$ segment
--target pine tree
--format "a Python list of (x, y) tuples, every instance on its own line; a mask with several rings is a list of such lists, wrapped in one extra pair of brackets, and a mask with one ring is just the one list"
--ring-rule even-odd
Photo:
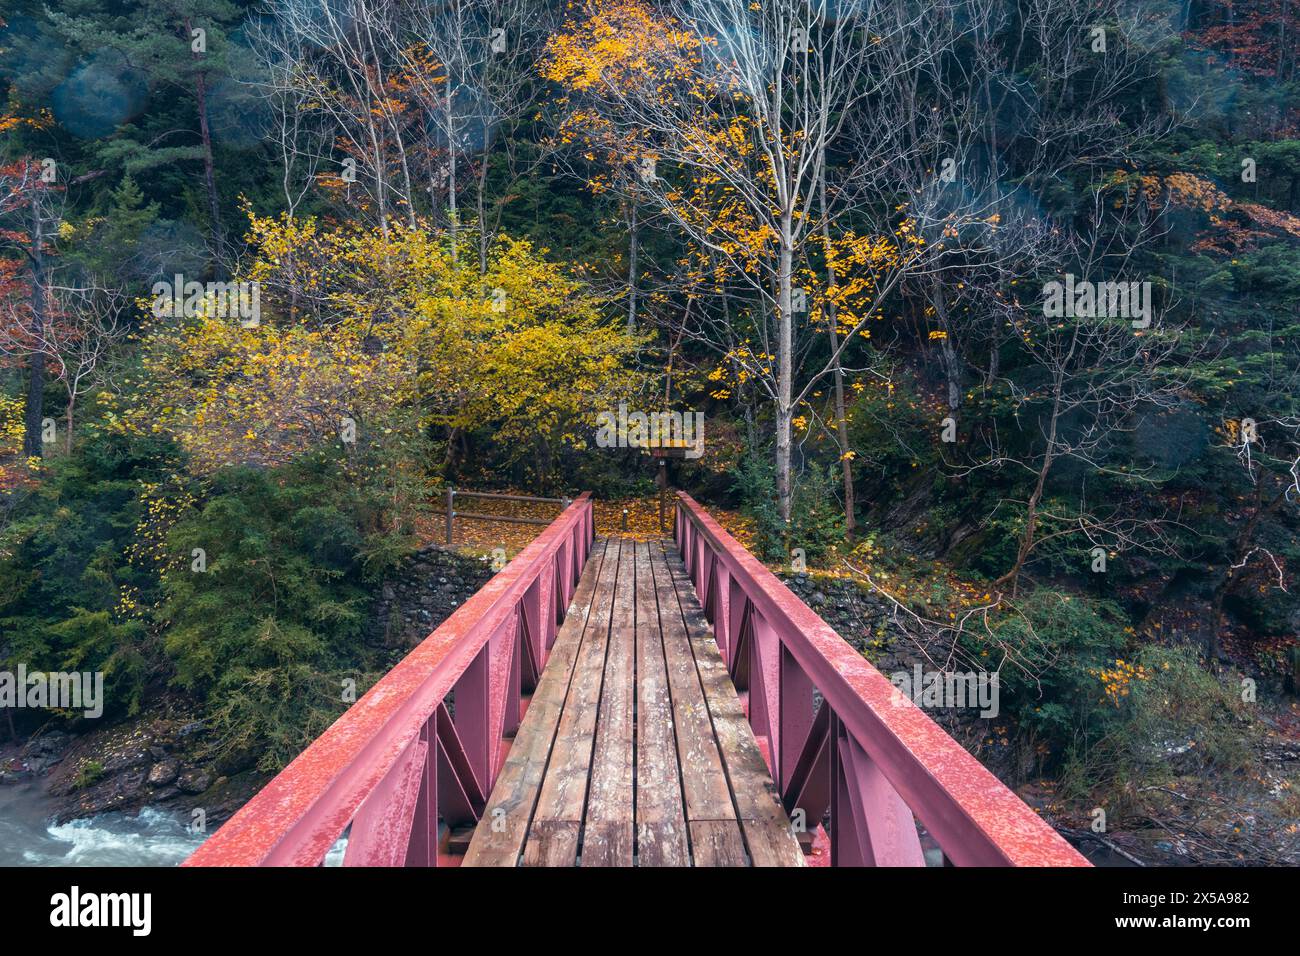
[(227, 74), (227, 28), (238, 19), (239, 8), (227, 0), (140, 0), (126, 5), (102, 0), (69, 0), (60, 11), (47, 11), (56, 28), (86, 56), (114, 50), (133, 68), (143, 71), (152, 83), (186, 91), (192, 97), (200, 139), (198, 147), (178, 152), (177, 147), (140, 143), (118, 146), (129, 168), (139, 169), (184, 158), (198, 158), (202, 163), (210, 234), (218, 259), (223, 257), (225, 239), (215, 175), (208, 98), (214, 80)]

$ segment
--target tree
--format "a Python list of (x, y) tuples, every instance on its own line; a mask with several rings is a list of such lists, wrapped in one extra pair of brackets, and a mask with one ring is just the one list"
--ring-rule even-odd
[(422, 437), (429, 428), (444, 435), (450, 460), (465, 433), (491, 426), (510, 460), (530, 455), (545, 463), (562, 447), (580, 445), (594, 411), (613, 406), (633, 387), (632, 357), (641, 342), (604, 318), (601, 301), (525, 241), (505, 240), (494, 247), (484, 276), (472, 254), (476, 237), (462, 233), (460, 256), (451, 251), (446, 238), (421, 223), (421, 228), (324, 228), (318, 221), (253, 216), (250, 235), (256, 250), (245, 275), (262, 289), (261, 324), (249, 329), (209, 308), (193, 318), (161, 316), (144, 342), (145, 390), (123, 415), (123, 425), (137, 431), (173, 433), (205, 472), (232, 463), (265, 466), (284, 464), (313, 448), (340, 442), (347, 419), (356, 452), (377, 445), (412, 468), (421, 465)]
[[(1030, 279), (1024, 301), (1013, 289), (1007, 311), (1021, 361), (1003, 373), (1023, 434), (1004, 438), (997, 432), (984, 433), (987, 451), (975, 466), (958, 468), (953, 472), (964, 479), (980, 468), (1009, 466), (1026, 470), (1031, 478), (1014, 562), (996, 584), (1013, 589), (1031, 554), (1045, 542), (1068, 535), (1082, 535), (1092, 547), (1171, 552), (1164, 518), (1130, 517), (1117, 502), (1088, 502), (1088, 478), (1105, 476), (1121, 486), (1157, 486), (1156, 468), (1121, 463), (1125, 439), (1154, 414), (1180, 406), (1192, 377), (1189, 365), (1195, 353), (1184, 340), (1184, 328), (1169, 319), (1149, 280), (1144, 291), (1132, 275), (1141, 250), (1159, 237), (1158, 216), (1148, 209), (1148, 195), (1122, 180), (1094, 189), (1086, 225), (1075, 235), (1058, 238), (1055, 260), (1061, 272), (1041, 284)], [(1047, 507), (1046, 496), (1057, 467), (1067, 462), (1084, 466), (1074, 504), (1061, 499)], [(1067, 269), (1097, 286), (1096, 299), (1086, 298), (1091, 285), (1067, 305), (1056, 294)], [(1116, 309), (1116, 299), (1103, 289), (1101, 276), (1123, 290), (1130, 305)], [(1139, 295), (1147, 295), (1144, 307), (1137, 305)]]
[[(454, 0), (437, 4), (424, 0), (404, 0), (402, 26), (416, 37), (414, 44), (392, 37), (389, 44), (397, 53), (403, 76), (415, 92), (430, 123), (433, 141), (425, 146), (445, 163), (444, 187), (431, 179), (430, 191), (447, 197), (448, 227), (454, 243), (461, 220), (458, 194), (461, 171), (467, 160), (474, 160), (473, 188), (480, 271), (486, 272), (489, 246), (500, 226), (501, 206), (520, 177), (539, 166), (540, 155), (521, 168), (515, 135), (521, 121), (535, 111), (539, 92), (533, 72), (538, 54), (555, 23), (553, 4), (531, 0)], [(492, 155), (503, 155), (506, 175), (495, 204), (495, 215), (489, 216), (488, 181)]]
[[(346, 706), (342, 692), (347, 680), (355, 681), (358, 695), (373, 681), (373, 656), (363, 642), (371, 585), (365, 579), (362, 554), (380, 535), (367, 525), (369, 489), (357, 485), (328, 455), (316, 454), (276, 470), (230, 468), (215, 476), (207, 500), (180, 516), (167, 535), (160, 618), (167, 622), (163, 645), (176, 670), (172, 681), (208, 705), (217, 757), (230, 766), (273, 771), (282, 767), (328, 726)], [(191, 556), (199, 548), (207, 555), (204, 573), (193, 573)]]
[(215, 169), (208, 98), (214, 79), (229, 72), (226, 29), (235, 21), (240, 10), (229, 0), (135, 0), (127, 10), (98, 0), (72, 0), (57, 11), (48, 11), (48, 18), (86, 55), (112, 51), (133, 68), (144, 71), (152, 81), (192, 92), (200, 145), (188, 151), (137, 145), (128, 148), (130, 172), (193, 155), (201, 160), (213, 251), (219, 261), (226, 258), (226, 247)]
[(1197, 28), (1190, 33), (1196, 44), (1227, 53), (1231, 68), (1286, 82), (1297, 78), (1297, 38), (1300, 34), (1300, 7), (1292, 0), (1249, 0), (1245, 3), (1210, 0), (1199, 12)]
[(100, 277), (99, 285), (108, 285), (107, 278), (123, 284), (142, 283), (155, 277), (163, 268), (163, 263), (156, 258), (156, 251), (141, 242), (142, 238), (159, 220), (160, 204), (156, 201), (146, 202), (143, 191), (132, 175), (124, 174), (118, 185), (107, 196), (108, 207), (103, 217), (92, 216), (77, 224), (68, 244), (66, 255), (82, 274)]
[(17, 281), (17, 270), (8, 269), (7, 300), (0, 318), (7, 326), (6, 339), (12, 344), (6, 351), (23, 361), (28, 371), (25, 418), (24, 455), (40, 458), (43, 447), (44, 396), (47, 352), (42, 346), (50, 318), (48, 300), (48, 267), (63, 187), (56, 182), (48, 182), (47, 166), (26, 157), (0, 169), (0, 239), (7, 247), (18, 251), (26, 261), (28, 276), (25, 282)]
[(45, 324), (39, 348), (45, 352), (65, 393), (65, 451), (71, 454), (75, 429), (75, 416), (79, 399), (102, 383), (105, 361), (113, 350), (125, 339), (128, 329), (124, 321), (126, 297), (121, 291), (92, 281), (90, 285), (53, 286), (50, 291), (56, 305), (53, 320)]
[[(353, 203), (353, 207), (387, 234), (394, 213), (414, 227), (417, 210), (410, 138), (421, 122), (408, 82), (400, 77), (391, 41), (403, 32), (391, 22), (398, 11), (394, 5), (370, 0), (306, 0), (277, 0), (270, 6), (270, 19), (250, 31), (254, 50), (262, 63), (261, 81), (265, 94), (281, 105), (278, 114), (287, 178), (290, 160), (304, 159), (302, 175), (316, 174), (319, 182)], [(314, 134), (320, 129), (343, 157), (328, 164), (316, 152), (321, 143)]]
[[(811, 333), (798, 324), (802, 294), (796, 295), (796, 278), (823, 219), (840, 222), (849, 192), (823, 193), (829, 152), (842, 142), (847, 118), (879, 88), (879, 53), (922, 14), (871, 6), (846, 10), (825, 0), (810, 4), (789, 0), (760, 4), (729, 0), (706, 4), (670, 4), (671, 14), (660, 17), (636, 0), (591, 3), (551, 44), (544, 74), (571, 91), (570, 121), (609, 154), (609, 166), (625, 166), (619, 155), (656, 161), (638, 171), (640, 191), (699, 248), (715, 253), (755, 294), (757, 348), (743, 350), (740, 359), (774, 405), (777, 496), (783, 521), (790, 519), (792, 424), (798, 405), (837, 368), (843, 351), (867, 322), (865, 315), (822, 366), (801, 375)], [(905, 214), (872, 223), (880, 232), (870, 240), (879, 256), (874, 292), (882, 298), (918, 263), (923, 251)], [(725, 354), (731, 338), (701, 326), (694, 337)]]

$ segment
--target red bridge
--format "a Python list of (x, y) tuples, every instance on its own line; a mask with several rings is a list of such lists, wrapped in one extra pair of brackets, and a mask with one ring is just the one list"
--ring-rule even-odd
[(319, 865), (344, 836), (343, 865), (424, 866), (687, 866), (922, 865), (941, 862), (957, 865), (1088, 865), (1074, 849), (917, 707), (685, 494), (678, 493), (674, 542), (595, 537), (590, 495), (584, 495), (392, 670), (192, 855), (186, 865)]

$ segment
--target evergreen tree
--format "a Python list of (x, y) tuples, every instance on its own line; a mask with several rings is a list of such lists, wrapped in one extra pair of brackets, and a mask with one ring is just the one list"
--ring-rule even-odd
[(144, 72), (150, 84), (182, 91), (191, 100), (200, 144), (186, 147), (136, 139), (120, 139), (106, 153), (124, 164), (128, 170), (141, 170), (187, 158), (201, 161), (210, 235), (217, 258), (224, 258), (225, 237), (214, 163), (209, 97), (214, 82), (228, 73), (227, 53), (229, 46), (227, 31), (241, 12), (230, 0), (140, 0), (127, 4), (97, 0), (71, 0), (58, 11), (48, 11), (49, 18), (64, 36), (86, 57), (111, 51), (132, 69)]

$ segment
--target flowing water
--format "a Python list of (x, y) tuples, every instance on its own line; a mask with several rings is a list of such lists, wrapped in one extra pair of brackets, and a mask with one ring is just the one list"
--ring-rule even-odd
[(60, 824), (52, 824), (53, 801), (43, 793), (39, 784), (26, 782), (0, 786), (0, 866), (174, 866), (184, 860), (204, 837), (187, 831), (188, 818), (179, 813), (158, 808), (145, 808), (136, 816), (119, 813), (108, 813)]

